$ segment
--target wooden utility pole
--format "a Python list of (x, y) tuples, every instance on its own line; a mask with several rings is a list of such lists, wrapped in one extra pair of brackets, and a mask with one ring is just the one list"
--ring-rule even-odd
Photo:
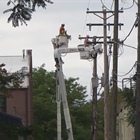
[(28, 86), (30, 94), (28, 94), (28, 110), (27, 115), (28, 113), (27, 122), (28, 126), (33, 124), (33, 85), (32, 70), (32, 50), (27, 50), (26, 54), (27, 52), (27, 56), (29, 61), (29, 88)]
[(138, 15), (137, 13), (138, 21), (138, 43), (137, 58), (137, 71), (136, 78), (137, 76), (136, 83), (136, 114), (135, 129), (135, 140), (139, 140), (140, 138), (140, 23), (139, 19), (140, 15), (140, 1), (138, 0)]
[[(110, 121), (109, 121), (110, 119), (109, 114), (110, 116), (109, 103), (110, 99), (109, 98), (109, 70), (108, 61), (107, 46), (108, 42), (109, 44), (113, 42), (111, 40), (110, 42), (110, 37), (107, 36), (107, 26), (109, 27), (115, 25), (113, 24), (107, 23), (107, 19), (113, 16), (114, 15), (114, 11), (106, 11), (104, 8), (103, 11), (89, 11), (88, 9), (87, 13), (92, 13), (100, 18), (103, 19), (103, 24), (99, 24), (95, 23), (96, 24), (90, 23), (86, 25), (89, 26), (89, 30), (91, 30), (91, 26), (102, 26), (104, 27), (103, 32), (104, 37), (98, 37), (94, 36), (94, 38), (103, 38), (103, 41), (97, 42), (99, 41), (91, 42), (94, 43), (98, 44), (103, 43), (104, 45), (104, 140), (109, 140), (110, 138)], [(96, 111), (97, 113), (96, 106), (97, 105), (93, 105), (93, 126), (94, 128), (94, 123), (96, 122), (97, 124), (97, 119), (94, 118), (95, 115), (97, 117), (95, 113)], [(93, 129), (95, 128), (92, 129), (94, 130), (92, 136), (92, 140), (97, 140), (97, 129)], [(94, 95), (93, 100), (93, 102), (95, 98), (96, 99), (97, 94), (95, 97), (94, 93), (98, 92), (95, 90), (97, 89), (93, 89), (96, 91), (93, 91), (93, 95)], [(122, 26), (123, 24), (117, 22), (117, 26)], [(99, 13), (97, 14), (102, 13), (103, 13), (103, 17), (102, 17), (96, 14)], [(107, 13), (111, 13), (112, 15), (108, 17), (106, 15)], [(79, 37), (79, 39), (83, 39), (86, 37)], [(121, 12), (123, 11), (119, 11), (117, 12)], [(109, 41), (106, 40), (109, 39)], [(96, 126), (97, 128), (97, 125)]]
[(119, 0), (115, 0), (115, 6), (114, 21), (114, 40), (113, 55), (113, 87), (112, 102), (112, 115), (111, 130), (111, 138), (112, 140), (116, 140), (116, 130), (117, 114), (117, 97), (118, 91), (117, 82), (118, 66), (118, 6)]
[[(92, 81), (93, 93), (92, 104), (93, 112), (92, 110), (93, 116), (92, 114), (93, 118), (92, 121), (93, 119), (92, 132), (92, 140), (97, 140), (97, 88), (98, 84), (97, 80), (98, 82), (97, 71), (97, 55), (96, 53), (93, 59), (93, 80)], [(94, 80), (95, 82), (95, 84), (93, 84)]]
[[(98, 124), (97, 111), (97, 89), (98, 85), (97, 68), (97, 55), (96, 53), (93, 57), (92, 55), (93, 59), (93, 71), (92, 86), (93, 90), (92, 105), (92, 136), (91, 140), (98, 140), (97, 135)], [(105, 26), (104, 31), (104, 37), (88, 37), (91, 39), (95, 39), (92, 43), (91, 41), (92, 44), (100, 43), (95, 41), (97, 40), (94, 38), (101, 38), (99, 39), (103, 38), (104, 39), (105, 55), (106, 53), (105, 58), (105, 62), (108, 66), (107, 62), (108, 64), (107, 48), (107, 38), (109, 38), (109, 39), (111, 38), (106, 36), (107, 34), (106, 28)], [(109, 115), (108, 110), (109, 110), (108, 101), (108, 96), (106, 96), (105, 102), (108, 102), (105, 105), (105, 113), (106, 111), (105, 116), (106, 116), (105, 123), (108, 122), (109, 122), (109, 117), (106, 117)], [(109, 92), (108, 78), (108, 74), (106, 74), (105, 77), (107, 80), (105, 84), (104, 82), (105, 88), (105, 92)], [(105, 124), (105, 127), (107, 128), (104, 129), (107, 134), (109, 135), (109, 130), (108, 130), (109, 128), (107, 124)], [(105, 73), (108, 73), (108, 67), (105, 66)], [(79, 39), (85, 39), (85, 37), (79, 37)], [(106, 26), (106, 20), (105, 21), (104, 24)], [(104, 16), (105, 20), (106, 18), (106, 16), (105, 18)], [(107, 138), (105, 139), (107, 140)], [(105, 13), (106, 15), (106, 12)]]
[[(96, 13), (103, 13), (103, 17), (97, 16), (103, 19), (103, 23), (102, 26), (104, 27), (103, 30), (103, 37), (104, 35), (103, 39), (104, 41), (103, 40), (104, 48), (104, 140), (109, 140), (109, 114), (110, 114), (109, 107), (109, 71), (108, 62), (107, 47), (107, 26), (110, 25), (110, 24), (107, 25), (107, 18), (106, 14), (109, 13), (114, 13), (111, 11), (106, 11), (104, 8), (103, 11), (87, 11), (87, 13), (94, 13), (96, 16)], [(99, 26), (98, 25), (100, 26), (102, 24), (87, 24), (89, 27), (93, 25), (95, 26)], [(113, 25), (112, 23), (111, 25)]]
[(106, 18), (107, 20), (106, 15), (106, 11), (104, 8), (103, 12), (103, 16), (104, 28), (104, 32), (103, 30), (104, 34), (104, 140), (109, 140), (109, 118), (110, 112), (109, 107), (110, 109), (109, 104), (109, 71), (108, 62), (107, 47), (107, 37), (106, 39), (107, 33), (107, 27), (106, 22), (107, 24)]

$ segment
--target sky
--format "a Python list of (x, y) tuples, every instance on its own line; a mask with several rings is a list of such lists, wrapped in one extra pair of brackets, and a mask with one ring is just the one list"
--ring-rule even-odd
[[(0, 56), (22, 55), (22, 50), (32, 49), (33, 61), (33, 67), (38, 67), (44, 64), (47, 71), (55, 71), (55, 64), (53, 56), (54, 51), (51, 39), (56, 37), (58, 35), (60, 26), (63, 22), (65, 25), (65, 27), (68, 33), (72, 38), (69, 43), (69, 47), (76, 47), (84, 41), (78, 39), (79, 35), (84, 36), (88, 35), (93, 36), (103, 36), (103, 26), (93, 26), (90, 32), (88, 26), (85, 25), (88, 23), (103, 23), (103, 19), (93, 14), (86, 14), (87, 8), (91, 11), (102, 11), (103, 5), (109, 9), (113, 11), (114, 7), (113, 1), (109, 0), (72, 0), (52, 0), (55, 4), (47, 4), (46, 9), (37, 8), (35, 13), (33, 13), (31, 21), (27, 22), (27, 26), (25, 25), (14, 28), (11, 23), (7, 23), (7, 19), (10, 13), (3, 14), (3, 11), (9, 8), (6, 4), (6, 0), (0, 0)], [(128, 78), (133, 75), (134, 75), (136, 71), (135, 66), (132, 70), (132, 68), (137, 59), (137, 50), (133, 48), (137, 48), (137, 28), (134, 28), (130, 34), (129, 33), (134, 23), (136, 18), (137, 8), (137, 4), (130, 0), (124, 2), (120, 1), (120, 5), (119, 8), (123, 8), (124, 12), (119, 14), (119, 22), (124, 24), (119, 31), (119, 40), (127, 39), (123, 42), (131, 47), (123, 46), (119, 46), (118, 67), (118, 84), (121, 88), (123, 78)], [(91, 90), (91, 81), (93, 70), (93, 61), (85, 60), (80, 60), (80, 56), (78, 52), (73, 54), (68, 54), (62, 57), (64, 63), (63, 68), (63, 72), (66, 78), (72, 77), (75, 78), (79, 77), (79, 82), (82, 86), (86, 86), (89, 97), (90, 98), (92, 93)], [(104, 71), (104, 53), (103, 53), (97, 57), (97, 72), (99, 79)], [(112, 72), (112, 54), (109, 58), (109, 74), (111, 78)], [(107, 29), (107, 35), (113, 37), (113, 27), (110, 27), (111, 30)], [(107, 23), (113, 23), (113, 17), (107, 19)], [(131, 70), (130, 74), (124, 75), (129, 72)], [(102, 14), (99, 15), (102, 17)], [(99, 85), (98, 91), (100, 87)]]

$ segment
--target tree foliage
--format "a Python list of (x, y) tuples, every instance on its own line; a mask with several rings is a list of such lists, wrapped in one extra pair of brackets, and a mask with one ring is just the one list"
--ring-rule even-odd
[(35, 139), (44, 139), (49, 136), (51, 138), (56, 136), (55, 131), (56, 133), (56, 127), (53, 128), (52, 126), (56, 126), (53, 124), (56, 124), (56, 118), (55, 109), (56, 111), (55, 104), (55, 74), (52, 72), (48, 73), (44, 68), (44, 65), (42, 65), (42, 66), (33, 70), (33, 90), (34, 108), (34, 124), (38, 129), (40, 133), (34, 133), (39, 135), (35, 136)]
[[(9, 126), (1, 128), (1, 133), (3, 130), (3, 133), (8, 132), (10, 137), (16, 140), (18, 135), (19, 136), (23, 137), (26, 139), (33, 136), (35, 140), (56, 140), (57, 138), (57, 121), (56, 116), (57, 112), (56, 97), (56, 73), (52, 71), (51, 73), (44, 69), (44, 63), (42, 66), (33, 69), (33, 103), (34, 105), (33, 110), (34, 116), (33, 121), (34, 119), (33, 124), (32, 126), (20, 127), (13, 127), (11, 131)], [(75, 140), (86, 140), (91, 138), (92, 115), (92, 102), (86, 100), (87, 95), (86, 88), (87, 87), (84, 87), (78, 83), (79, 78), (75, 78), (69, 77), (71, 78), (65, 79), (68, 101), (71, 117), (73, 129), (73, 132)], [(103, 100), (101, 99), (98, 103), (99, 126), (98, 135), (99, 140), (102, 140), (103, 136)], [(67, 134), (66, 129), (63, 112), (63, 109), (61, 110), (62, 114), (62, 137), (63, 139), (67, 139)], [(8, 78), (6, 71), (3, 67), (5, 66), (3, 64), (1, 67), (1, 78)], [(14, 79), (9, 80), (5, 79), (5, 90), (6, 88), (10, 80), (14, 80)], [(18, 79), (20, 78), (16, 77), (15, 80), (20, 80)], [(9, 77), (10, 78), (15, 78), (15, 74), (13, 77)]]
[(135, 124), (135, 118), (136, 112), (135, 114), (136, 103), (136, 99), (134, 95), (133, 94), (133, 89), (131, 88), (132, 89), (126, 88), (125, 88), (122, 93), (123, 93), (124, 100), (126, 104), (126, 107), (128, 111), (127, 116), (127, 120), (130, 126), (131, 124), (134, 128)]
[[(12, 73), (7, 72), (6, 68), (5, 70), (5, 64), (1, 63), (3, 64), (0, 64), (0, 91), (1, 95), (0, 106), (0, 110), (1, 112), (5, 112), (6, 110), (6, 105), (5, 100), (6, 102), (6, 97), (11, 97), (10, 90), (12, 88), (16, 88), (14, 89), (20, 88), (22, 83), (23, 83), (23, 79), (25, 76), (25, 74), (21, 71), (19, 71)], [(4, 137), (4, 139), (8, 140), (10, 137), (10, 140), (16, 140), (18, 139), (18, 135), (20, 130), (20, 126), (15, 125), (11, 125), (7, 123), (3, 122), (0, 122), (0, 136), (1, 138)]]
[(6, 65), (2, 63), (1, 65), (0, 63), (0, 92), (4, 94), (8, 94), (9, 93), (9, 89), (12, 88), (17, 88), (21, 87), (21, 85), (23, 81), (23, 79), (25, 75), (22, 71), (18, 71), (13, 73), (8, 73), (6, 69), (4, 68), (5, 66)]
[(11, 22), (13, 23), (11, 24), (15, 27), (19, 26), (19, 24), (26, 24), (27, 26), (26, 21), (27, 21), (31, 20), (32, 16), (32, 14), (35, 10), (37, 6), (38, 7), (46, 8), (47, 4), (48, 3), (52, 4), (53, 2), (50, 0), (8, 0), (7, 4), (8, 6), (12, 5), (12, 8), (6, 10), (2, 13), (12, 12), (11, 13), (8, 19), (8, 23)]
[[(57, 136), (57, 132), (56, 128), (57, 128), (56, 112), (57, 108), (56, 103), (56, 85), (55, 72), (48, 72), (48, 71), (44, 69), (44, 65), (40, 66), (42, 67), (36, 68), (34, 69), (33, 74), (33, 84), (34, 104), (34, 128), (36, 128), (34, 132), (32, 132), (34, 136), (35, 140), (46, 140), (44, 139), (51, 140), (56, 140)], [(73, 78), (69, 77), (71, 78), (65, 79), (65, 80), (67, 92), (68, 102), (69, 105), (74, 134), (74, 136), (75, 140), (85, 140), (90, 139), (91, 135), (92, 115), (91, 103), (86, 100), (87, 95), (86, 94), (86, 88), (82, 86), (77, 82), (79, 78)], [(63, 109), (62, 112), (62, 135), (63, 139), (67, 139), (67, 135), (64, 118), (63, 113)]]
[[(103, 140), (104, 138), (104, 104), (105, 106), (104, 97), (104, 92), (100, 95), (102, 96), (98, 99), (97, 103), (98, 111), (97, 109), (98, 115), (98, 123), (97, 121), (98, 125), (98, 130), (97, 132), (98, 140)], [(113, 102), (112, 98), (113, 94), (113, 88), (111, 88), (109, 92), (108, 97), (110, 101), (109, 103), (110, 113), (109, 118), (110, 116), (110, 127), (112, 123), (112, 112), (113, 108), (112, 107)], [(125, 99), (123, 98), (121, 89), (118, 88), (118, 92), (117, 101), (118, 105)]]

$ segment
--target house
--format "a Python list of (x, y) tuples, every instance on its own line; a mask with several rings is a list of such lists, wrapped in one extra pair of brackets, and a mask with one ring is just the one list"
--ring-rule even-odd
[(12, 116), (16, 118), (14, 119), (21, 119), (22, 123), (24, 126), (28, 126), (32, 124), (33, 120), (33, 104), (32, 85), (32, 50), (27, 50), (25, 51), (27, 52), (23, 51), (23, 55), (17, 56), (0, 56), (0, 63), (4, 63), (5, 65), (5, 69), (10, 73), (16, 72), (17, 71), (21, 71), (27, 74), (24, 79), (22, 85), (21, 83), (21, 87), (17, 89), (11, 88), (10, 91), (10, 97), (6, 97), (1, 94), (0, 95), (0, 112), (4, 112), (5, 114), (9, 115), (8, 118), (12, 118)]

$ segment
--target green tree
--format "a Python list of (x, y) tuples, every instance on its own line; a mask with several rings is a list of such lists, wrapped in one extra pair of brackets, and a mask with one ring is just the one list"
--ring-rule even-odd
[[(98, 118), (97, 116), (98, 120), (98, 130), (97, 132), (98, 136), (98, 140), (103, 140), (104, 138), (104, 103), (105, 105), (104, 100), (104, 92), (100, 95), (102, 96), (98, 99), (97, 103), (98, 111), (97, 109)], [(113, 104), (112, 100), (112, 96), (113, 92), (111, 91), (113, 91), (111, 87), (108, 97), (109, 95), (110, 103), (109, 101), (110, 109), (110, 125), (112, 122), (111, 123), (112, 118), (112, 104)], [(121, 89), (118, 89), (118, 97), (117, 99), (118, 105), (124, 100)]]
[[(34, 123), (32, 135), (33, 133), (35, 140), (46, 140), (44, 139), (51, 140), (56, 140), (57, 135), (56, 137), (57, 132), (56, 128), (57, 124), (56, 115), (56, 85), (55, 72), (48, 72), (48, 71), (44, 69), (44, 65), (42, 65), (42, 66), (33, 70), (33, 81), (34, 111)], [(75, 140), (85, 140), (90, 139), (91, 135), (92, 114), (91, 103), (86, 100), (87, 95), (86, 94), (86, 88), (82, 86), (77, 82), (79, 78), (67, 78), (69, 79), (65, 79), (67, 92), (68, 100), (72, 122)], [(62, 135), (64, 139), (67, 139), (67, 135), (65, 125), (63, 114), (63, 110), (62, 112)]]
[(1, 65), (0, 63), (0, 92), (6, 95), (6, 94), (8, 95), (10, 87), (11, 88), (17, 88), (21, 87), (21, 85), (23, 81), (24, 76), (26, 76), (21, 72), (23, 71), (19, 71), (12, 73), (8, 73), (6, 69), (4, 68), (5, 66), (6, 65), (2, 63)]
[(56, 116), (55, 109), (56, 111), (55, 104), (55, 73), (51, 72), (50, 73), (48, 72), (44, 69), (44, 65), (42, 65), (42, 66), (33, 70), (33, 92), (34, 110), (34, 124), (36, 127), (40, 127), (36, 130), (39, 130), (40, 133), (36, 133), (36, 132), (34, 133), (38, 135), (34, 137), (36, 138), (34, 139), (45, 139), (45, 137), (49, 137), (51, 139), (52, 137), (56, 137), (56, 127), (52, 127), (55, 123), (56, 125)]
[(11, 4), (13, 8), (11, 8), (7, 10), (6, 9), (3, 13), (11, 12), (11, 13), (8, 19), (8, 23), (11, 22), (13, 23), (11, 24), (15, 27), (19, 26), (19, 24), (26, 24), (27, 26), (26, 21), (27, 21), (31, 20), (32, 16), (32, 13), (35, 12), (36, 7), (39, 7), (46, 8), (47, 4), (48, 3), (52, 4), (53, 2), (50, 0), (8, 0), (7, 4), (8, 6), (10, 5), (11, 7)]
[(122, 91), (122, 93), (124, 98), (124, 102), (125, 101), (128, 112), (126, 115), (127, 115), (127, 118), (126, 118), (129, 123), (130, 126), (131, 124), (134, 128), (135, 124), (135, 114), (136, 116), (135, 112), (136, 104), (136, 99), (134, 95), (133, 94), (133, 89), (131, 88), (132, 89), (126, 88)]

